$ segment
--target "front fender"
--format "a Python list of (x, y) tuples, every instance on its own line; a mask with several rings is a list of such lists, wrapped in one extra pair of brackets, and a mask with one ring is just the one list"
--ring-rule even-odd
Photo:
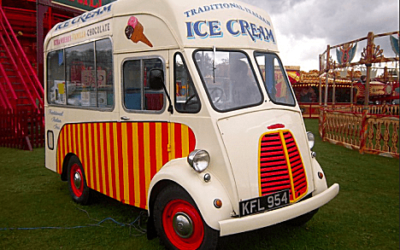
[[(174, 183), (182, 187), (192, 198), (196, 204), (205, 222), (210, 227), (216, 230), (220, 231), (219, 221), (229, 219), (233, 210), (230, 199), (225, 191), (225, 189), (215, 175), (208, 171), (207, 170), (202, 173), (199, 173), (192, 169), (185, 158), (181, 158), (172, 161), (168, 163), (155, 175), (150, 184), (147, 201), (148, 201), (147, 207), (149, 208), (149, 215), (151, 216), (152, 206), (156, 197), (158, 188), (154, 188), (162, 182), (164, 186), (166, 182)], [(222, 207), (218, 209), (214, 205), (214, 200), (219, 198), (222, 202)], [(211, 179), (208, 183), (204, 181), (204, 176), (207, 172), (211, 175)]]
[[(317, 160), (313, 157), (312, 157), (311, 161), (313, 170), (313, 174), (314, 184), (315, 189), (313, 193), (313, 197), (314, 196), (328, 189), (326, 178), (324, 173), (320, 165)], [(322, 172), (322, 180), (318, 175), (319, 171), (321, 174)]]

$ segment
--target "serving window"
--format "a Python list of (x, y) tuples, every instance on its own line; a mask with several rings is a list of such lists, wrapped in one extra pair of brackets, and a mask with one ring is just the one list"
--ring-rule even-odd
[(104, 39), (97, 41), (88, 43), (56, 51), (50, 52), (47, 59), (47, 84), (48, 100), (49, 104), (54, 104), (70, 106), (106, 109), (111, 109), (114, 105), (113, 67), (112, 62), (112, 47), (110, 39)]

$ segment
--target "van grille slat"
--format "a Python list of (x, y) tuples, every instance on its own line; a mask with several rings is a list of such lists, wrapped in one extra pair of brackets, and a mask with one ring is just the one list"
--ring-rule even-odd
[[(290, 131), (278, 131), (263, 135), (260, 142), (259, 174), (260, 186), (260, 193), (262, 196), (277, 192), (282, 190), (289, 189), (291, 203), (294, 202), (306, 195), (308, 185), (303, 163), (295, 140)], [(287, 153), (286, 156), (285, 149)]]

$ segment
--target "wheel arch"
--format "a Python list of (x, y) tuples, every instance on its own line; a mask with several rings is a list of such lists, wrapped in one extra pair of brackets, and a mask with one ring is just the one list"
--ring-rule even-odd
[[(313, 170), (314, 186), (314, 190), (312, 193), (313, 197), (314, 196), (328, 189), (327, 182), (325, 175), (323, 171), (323, 170), (318, 162), (315, 158), (312, 158), (312, 162), (311, 160)], [(319, 173), (323, 174), (322, 175), (322, 178), (319, 177)]]
[(61, 179), (63, 181), (67, 181), (68, 179), (68, 167), (69, 161), (70, 161), (72, 157), (77, 157), (79, 161), (80, 161), (79, 157), (72, 153), (68, 153), (63, 160), (62, 166)]
[(163, 179), (158, 182), (152, 187), (151, 192), (149, 196), (148, 208), (150, 216), (152, 214), (152, 210), (154, 205), (155, 199), (161, 191), (164, 188), (169, 185), (176, 185), (181, 186), (175, 182), (171, 180), (167, 180)]
[(163, 179), (165, 180), (161, 180), (155, 184), (149, 192), (148, 205), (148, 213), (149, 217), (147, 223), (147, 238), (150, 240), (157, 237), (157, 233), (153, 221), (153, 214), (154, 206), (156, 198), (162, 190), (166, 187), (170, 185), (176, 185), (181, 187), (182, 188), (180, 185), (175, 182), (171, 180), (167, 180)]
[[(155, 175), (150, 184), (148, 196), (148, 209), (149, 217), (152, 217), (154, 204), (155, 200), (162, 189), (168, 185), (177, 185), (187, 192), (195, 203), (199, 210), (203, 219), (208, 226), (215, 230), (220, 230), (218, 221), (230, 218), (233, 211), (233, 207), (225, 189), (217, 177), (210, 172), (206, 171), (202, 173), (195, 172), (187, 163), (186, 159), (179, 159), (170, 162), (166, 165)], [(223, 204), (222, 208), (216, 208), (214, 205), (214, 199), (221, 199)], [(211, 182), (204, 182), (204, 175), (207, 173), (211, 174)]]

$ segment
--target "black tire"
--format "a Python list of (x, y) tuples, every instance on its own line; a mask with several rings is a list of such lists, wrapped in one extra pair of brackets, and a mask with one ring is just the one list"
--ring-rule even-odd
[(298, 227), (304, 225), (313, 218), (313, 217), (318, 211), (318, 209), (315, 209), (315, 210), (290, 220), (285, 223), (288, 224), (288, 225)]
[(188, 193), (180, 187), (176, 185), (170, 185), (165, 187), (156, 198), (154, 206), (154, 225), (161, 242), (168, 249), (190, 250), (199, 249), (216, 249), (218, 242), (219, 232), (209, 227), (204, 221), (196, 205)]
[(87, 185), (86, 180), (85, 174), (81, 163), (77, 157), (75, 156), (74, 156), (69, 160), (68, 165), (68, 173), (67, 171), (68, 179), (68, 185), (70, 193), (71, 196), (74, 201), (79, 204), (86, 205), (89, 203), (90, 197), (90, 190)]

